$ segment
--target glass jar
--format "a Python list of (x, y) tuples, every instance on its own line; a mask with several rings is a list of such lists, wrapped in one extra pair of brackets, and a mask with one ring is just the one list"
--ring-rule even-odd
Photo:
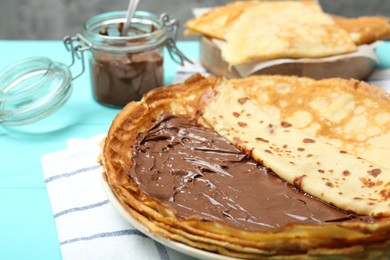
[[(140, 99), (142, 95), (152, 89), (163, 85), (163, 47), (166, 47), (171, 58), (179, 64), (183, 65), (185, 61), (190, 62), (176, 47), (176, 34), (179, 23), (165, 14), (158, 16), (148, 12), (138, 11), (132, 19), (132, 25), (127, 33), (123, 37), (119, 34), (121, 30), (120, 26), (126, 21), (126, 11), (120, 11), (100, 14), (85, 21), (83, 33), (65, 37), (64, 42), (65, 46), (71, 53), (72, 62), (68, 65), (53, 61), (45, 57), (36, 57), (23, 60), (12, 65), (0, 73), (0, 124), (7, 125), (24, 125), (43, 119), (57, 110), (68, 100), (71, 94), (73, 81), (84, 73), (85, 67), (84, 54), (86, 50), (91, 52), (90, 60), (93, 91), (95, 99), (102, 104), (121, 107), (131, 101)], [(81, 71), (73, 75), (70, 69), (77, 61), (81, 62)]]
[[(152, 13), (141, 11), (137, 11), (131, 21), (131, 25), (128, 31), (125, 35), (121, 35), (122, 26), (126, 21), (126, 12), (120, 11), (116, 12), (104, 13), (91, 18), (85, 22), (84, 27), (83, 35), (78, 35), (79, 39), (90, 48), (92, 54), (89, 59), (91, 72), (91, 79), (94, 98), (99, 102), (105, 105), (116, 106), (121, 107), (134, 100), (139, 100), (146, 93), (154, 88), (162, 86), (164, 81), (164, 75), (163, 66), (164, 54), (163, 50), (164, 46), (170, 46), (176, 49), (175, 40), (169, 35), (176, 32), (178, 25), (176, 20), (170, 20), (168, 16), (164, 14), (159, 17)], [(173, 49), (168, 47), (168, 51)]]

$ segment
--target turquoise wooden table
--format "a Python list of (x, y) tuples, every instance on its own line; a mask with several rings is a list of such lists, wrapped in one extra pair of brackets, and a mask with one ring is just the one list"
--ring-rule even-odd
[[(66, 148), (66, 140), (70, 138), (83, 138), (106, 132), (112, 120), (120, 110), (103, 106), (97, 103), (92, 97), (89, 68), (85, 73), (74, 81), (72, 95), (66, 104), (59, 110), (49, 117), (43, 120), (25, 127), (5, 127), (0, 125), (0, 259), (60, 259), (61, 257), (53, 215), (45, 186), (40, 160), (42, 155)], [(45, 56), (55, 61), (70, 64), (70, 56), (61, 41), (0, 41), (0, 70), (11, 64), (25, 58), (37, 56)], [(176, 71), (176, 65), (166, 52), (165, 57), (165, 84), (171, 84)], [(177, 44), (189, 58), (196, 59), (198, 55), (198, 44), (194, 42), (181, 42)]]
[[(103, 106), (94, 101), (92, 96), (89, 71), (87, 67), (86, 72), (79, 78), (74, 81), (72, 95), (68, 102), (58, 111), (46, 119), (25, 127), (5, 127), (0, 125), (0, 259), (61, 259), (54, 219), (46, 189), (40, 162), (42, 155), (66, 148), (66, 140), (70, 138), (84, 138), (106, 132), (112, 120), (119, 110)], [(55, 61), (67, 64), (70, 62), (70, 56), (60, 41), (0, 41), (0, 70), (14, 62), (28, 57), (39, 56), (45, 56)], [(181, 42), (177, 45), (190, 59), (198, 59), (198, 42)], [(171, 84), (176, 71), (176, 65), (166, 54), (165, 65), (165, 84)], [(381, 66), (390, 67), (390, 43), (388, 42), (377, 49), (381, 60)]]

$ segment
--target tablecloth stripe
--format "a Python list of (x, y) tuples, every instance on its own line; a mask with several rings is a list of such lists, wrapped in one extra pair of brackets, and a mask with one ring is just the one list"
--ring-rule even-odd
[(84, 237), (79, 237), (70, 239), (63, 241), (60, 242), (60, 246), (61, 245), (69, 244), (81, 241), (92, 240), (102, 238), (114, 237), (123, 236), (133, 236), (133, 235), (137, 236), (148, 237), (136, 229), (126, 229), (124, 230), (120, 230), (116, 231), (108, 232), (97, 233), (90, 236)]
[(88, 210), (91, 209), (105, 205), (109, 203), (109, 200), (106, 200), (102, 201), (88, 205), (81, 207), (76, 207), (64, 210), (54, 214), (54, 218), (55, 218), (71, 213), (75, 212)]
[[(110, 232), (105, 232), (94, 234), (90, 236), (86, 237), (79, 237), (62, 241), (60, 243), (61, 247), (62, 246), (69, 244), (76, 243), (82, 241), (88, 241), (96, 239), (100, 239), (116, 237), (125, 236), (139, 236), (144, 238), (151, 239), (145, 235), (141, 232), (136, 229), (124, 229), (126, 230), (121, 230)], [(157, 250), (157, 252), (161, 260), (169, 260), (171, 259), (166, 248), (161, 244), (155, 241), (153, 241)]]
[(101, 165), (97, 164), (89, 167), (83, 168), (81, 168), (71, 172), (63, 173), (46, 178), (45, 181), (46, 184), (59, 179), (64, 178), (71, 177), (78, 174), (87, 172), (95, 170), (101, 167), (99, 166)]
[(170, 260), (169, 253), (168, 255), (167, 249), (166, 247), (159, 243), (155, 241), (154, 242), (156, 246), (157, 250), (157, 251), (160, 257), (160, 259), (163, 259)]

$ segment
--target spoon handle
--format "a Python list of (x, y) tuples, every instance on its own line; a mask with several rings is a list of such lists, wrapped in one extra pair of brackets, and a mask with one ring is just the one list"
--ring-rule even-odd
[(139, 0), (130, 0), (129, 3), (127, 12), (126, 17), (126, 22), (122, 29), (121, 34), (121, 36), (125, 36), (126, 35), (129, 28), (131, 24), (131, 18), (132, 18), (137, 7), (139, 3)]

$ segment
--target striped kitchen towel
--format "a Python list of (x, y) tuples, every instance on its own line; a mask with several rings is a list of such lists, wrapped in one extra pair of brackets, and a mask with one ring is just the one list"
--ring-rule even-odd
[(99, 143), (104, 135), (100, 135), (87, 139), (69, 139), (66, 149), (43, 156), (41, 161), (46, 185), (56, 225), (63, 260), (82, 259), (113, 259), (117, 260), (126, 259), (139, 260), (156, 259), (194, 259), (170, 249), (154, 241), (136, 229), (121, 216), (107, 198), (102, 186), (101, 169), (97, 162), (97, 157), (99, 153)]

